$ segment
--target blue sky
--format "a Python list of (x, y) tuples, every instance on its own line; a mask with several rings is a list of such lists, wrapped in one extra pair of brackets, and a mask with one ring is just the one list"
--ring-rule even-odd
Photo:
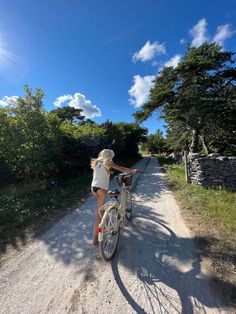
[[(58, 106), (68, 105), (82, 108), (88, 117), (99, 123), (109, 119), (114, 122), (121, 121), (130, 122), (134, 120), (132, 115), (147, 99), (153, 78), (165, 64), (176, 66), (185, 51), (187, 41), (196, 47), (204, 41), (219, 41), (226, 50), (236, 51), (236, 0), (181, 1), (161, 0), (115, 0), (43, 0), (39, 1), (25, 0), (1, 0), (0, 5), (0, 106), (4, 106), (14, 96), (23, 96), (22, 86), (26, 84), (33, 88), (42, 88), (45, 93), (44, 103), (46, 110), (50, 111)], [(151, 133), (155, 132), (157, 128), (162, 128), (164, 122), (154, 116), (144, 123)]]

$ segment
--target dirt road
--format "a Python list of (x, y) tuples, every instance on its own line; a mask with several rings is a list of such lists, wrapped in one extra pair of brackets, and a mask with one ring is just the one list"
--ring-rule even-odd
[[(152, 158), (138, 180), (136, 188), (133, 193), (134, 197), (134, 216), (131, 223), (127, 223), (121, 234), (117, 254), (111, 263), (106, 263), (101, 260), (98, 253), (98, 248), (91, 245), (92, 224), (94, 217), (95, 202), (91, 196), (74, 212), (66, 216), (45, 233), (20, 252), (3, 264), (0, 271), (0, 313), (61, 313), (155, 313), (181, 313), (185, 314), (198, 313), (230, 313), (220, 307), (216, 298), (212, 296), (208, 286), (209, 278), (201, 268), (200, 260), (195, 251), (191, 237), (180, 215), (178, 206), (172, 194), (166, 186), (164, 175), (161, 171), (156, 159)], [(145, 168), (148, 159), (143, 159), (136, 167)]]

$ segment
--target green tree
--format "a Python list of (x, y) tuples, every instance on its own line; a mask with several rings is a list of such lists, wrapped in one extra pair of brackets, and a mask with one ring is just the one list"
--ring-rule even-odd
[[(141, 128), (137, 123), (113, 123), (109, 121), (99, 125), (91, 120), (81, 120), (83, 123), (77, 123), (72, 116), (69, 115), (71, 111), (62, 112), (69, 114), (63, 117), (58, 115), (58, 111), (46, 112), (43, 105), (43, 100), (44, 92), (40, 89), (33, 89), (26, 85), (24, 88), (24, 96), (20, 97), (12, 102), (5, 108), (0, 109), (0, 183), (4, 184), (8, 182), (40, 180), (54, 178), (61, 178), (75, 177), (89, 170), (90, 158), (97, 156), (99, 151), (107, 147), (114, 149), (117, 157), (122, 160), (136, 155), (138, 144), (143, 138), (146, 133), (146, 129)], [(80, 112), (77, 112), (79, 118)]]
[(7, 181), (9, 182), (14, 177), (13, 172), (12, 165), (15, 164), (15, 148), (12, 144), (18, 140), (15, 125), (13, 119), (8, 115), (7, 114), (6, 110), (2, 108), (1, 110), (0, 108), (0, 184), (2, 184)]
[(123, 157), (134, 157), (138, 155), (138, 147), (139, 143), (143, 141), (147, 133), (147, 129), (140, 127), (140, 125), (136, 123), (128, 123), (122, 122), (114, 123), (108, 120), (104, 123), (100, 125), (104, 131), (104, 141), (103, 146), (112, 149), (115, 153), (117, 157), (121, 159), (126, 159)]
[[(223, 133), (225, 137), (232, 134), (222, 150), (227, 150), (233, 152), (235, 137), (235, 118), (229, 118), (236, 117), (235, 96), (236, 71), (233, 65), (235, 63), (232, 52), (223, 51), (219, 45), (206, 43), (199, 47), (190, 47), (181, 61), (176, 68), (170, 67), (164, 67), (156, 78), (154, 87), (150, 92), (150, 101), (143, 106), (140, 111), (136, 112), (135, 116), (138, 121), (144, 121), (155, 111), (160, 109), (167, 124), (171, 126), (172, 130), (177, 130), (180, 124), (185, 135), (191, 133), (190, 152), (199, 152), (199, 138), (207, 153), (211, 150), (220, 150), (220, 138), (222, 137), (217, 135)], [(211, 138), (213, 125), (214, 127), (214, 140), (212, 139), (210, 143), (206, 142)], [(177, 122), (178, 127), (174, 127)]]
[(118, 152), (121, 154), (122, 154), (124, 150), (124, 143), (123, 139), (122, 132), (118, 127), (117, 124), (114, 123), (108, 120), (101, 124), (101, 127), (104, 131), (104, 140), (103, 145), (104, 147), (112, 149), (116, 154), (117, 156)]
[(158, 154), (165, 152), (166, 148), (166, 142), (163, 136), (163, 131), (162, 133), (159, 129), (155, 132), (157, 133), (147, 135), (146, 140), (143, 144), (144, 151), (145, 150), (147, 150), (152, 153), (160, 153)]
[(83, 111), (82, 109), (78, 109), (73, 107), (68, 106), (64, 106), (51, 111), (51, 113), (53, 113), (57, 115), (62, 121), (68, 121), (71, 123), (78, 123), (79, 121), (83, 121), (85, 117), (81, 114)]
[(191, 134), (190, 129), (186, 128), (185, 124), (179, 121), (171, 124), (169, 123), (167, 127), (166, 138), (166, 149), (168, 152), (172, 152), (179, 153), (184, 151), (188, 152), (189, 150), (191, 139)]
[[(16, 177), (28, 179), (38, 179), (42, 173), (47, 174), (44, 171), (44, 165), (46, 157), (45, 144), (47, 133), (46, 115), (43, 106), (42, 99), (44, 95), (43, 91), (41, 89), (37, 89), (34, 91), (26, 85), (24, 88), (25, 96), (17, 99), (15, 103), (9, 104), (6, 108), (7, 115), (11, 121), (12, 130), (11, 133), (14, 133), (14, 139), (10, 142), (7, 149), (8, 153), (8, 157), (5, 159), (9, 163)], [(14, 149), (14, 157), (10, 158), (9, 153)]]

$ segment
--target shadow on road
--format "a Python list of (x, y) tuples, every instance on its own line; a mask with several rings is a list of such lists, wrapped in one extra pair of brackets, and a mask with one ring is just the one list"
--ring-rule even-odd
[[(209, 280), (215, 279), (203, 275), (201, 272), (201, 261), (196, 249), (191, 238), (177, 236), (169, 226), (163, 215), (156, 213), (152, 207), (150, 207), (151, 202), (156, 202), (160, 198), (162, 193), (168, 193), (165, 180), (160, 172), (157, 176), (155, 171), (159, 166), (155, 164), (153, 173), (146, 173), (146, 178), (139, 184), (138, 191), (138, 195), (142, 202), (135, 203), (136, 211), (132, 223), (123, 230), (122, 234), (116, 255), (111, 263), (114, 277), (119, 288), (125, 298), (136, 313), (145, 313), (147, 308), (149, 313), (175, 313), (190, 314), (195, 313), (196, 307), (200, 313), (205, 313), (205, 307), (210, 308), (217, 308), (219, 305), (209, 290)], [(136, 279), (130, 283), (125, 276), (122, 279), (122, 274), (127, 271), (133, 274)]]
[[(188, 238), (179, 238), (175, 234), (163, 221), (161, 217), (151, 212), (149, 208), (142, 207), (142, 213), (135, 217), (131, 228), (127, 228), (122, 235), (117, 253), (111, 264), (115, 280), (121, 292), (128, 302), (137, 313), (145, 313), (144, 307), (148, 307), (154, 313), (161, 312), (190, 314), (193, 313), (193, 301), (200, 311), (204, 312), (204, 305), (210, 308), (217, 307), (217, 304), (209, 291), (208, 284), (210, 278), (200, 275), (201, 270), (200, 259), (194, 252), (192, 240)], [(136, 276), (136, 282), (131, 285), (127, 282), (123, 281), (119, 271), (119, 267), (125, 268)], [(141, 304), (133, 297), (135, 288), (137, 282), (141, 283), (143, 287), (141, 293), (145, 295), (142, 299)], [(182, 264), (186, 265), (186, 269), (180, 269)], [(182, 304), (180, 309), (178, 305), (178, 298)], [(147, 301), (143, 305), (143, 298)], [(166, 290), (164, 286), (168, 286)]]

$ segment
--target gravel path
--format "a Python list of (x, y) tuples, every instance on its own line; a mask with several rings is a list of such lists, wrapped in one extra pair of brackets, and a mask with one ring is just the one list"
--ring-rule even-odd
[(200, 260), (195, 251), (191, 236), (180, 215), (178, 206), (172, 194), (166, 185), (164, 176), (155, 158), (145, 158), (135, 166), (146, 171), (139, 176), (134, 193), (134, 215), (132, 221), (125, 226), (122, 230), (117, 252), (111, 263), (106, 263), (102, 261), (98, 253), (98, 248), (91, 245), (92, 226), (94, 218), (95, 201), (91, 196), (78, 209), (64, 217), (42, 236), (35, 240), (21, 252), (5, 262), (2, 266), (0, 272), (0, 313), (34, 313), (119, 313), (181, 313), (185, 314), (198, 313), (228, 313), (211, 294), (208, 286), (209, 278), (201, 268)]

